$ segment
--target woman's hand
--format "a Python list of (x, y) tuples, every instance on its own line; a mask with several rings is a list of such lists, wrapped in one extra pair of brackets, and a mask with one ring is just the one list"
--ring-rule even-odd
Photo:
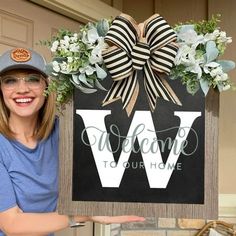
[(141, 222), (145, 221), (145, 218), (143, 217), (129, 215), (125, 215), (123, 216), (93, 216), (89, 217), (89, 221), (93, 221), (94, 222), (104, 224), (109, 224), (113, 223), (117, 224), (122, 223), (137, 222)]

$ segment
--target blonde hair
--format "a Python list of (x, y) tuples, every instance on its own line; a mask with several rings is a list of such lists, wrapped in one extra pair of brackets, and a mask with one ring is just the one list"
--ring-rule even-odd
[[(38, 140), (42, 140), (47, 138), (50, 134), (53, 128), (55, 120), (56, 108), (55, 104), (55, 100), (56, 98), (55, 93), (51, 93), (46, 97), (44, 105), (42, 107), (39, 112), (38, 122), (37, 126), (38, 128), (35, 132), (34, 137)], [(9, 117), (10, 113), (9, 110), (5, 104), (2, 93), (1, 88), (0, 90), (0, 134), (1, 134), (10, 139), (15, 139), (14, 133), (10, 130), (9, 123)]]

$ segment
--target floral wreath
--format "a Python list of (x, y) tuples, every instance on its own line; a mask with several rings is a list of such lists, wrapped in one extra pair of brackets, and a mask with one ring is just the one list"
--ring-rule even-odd
[[(108, 72), (114, 81), (103, 102), (105, 105), (120, 98), (129, 116), (132, 110), (138, 95), (138, 84), (136, 71), (143, 70), (145, 79), (144, 83), (148, 98), (150, 109), (153, 111), (156, 105), (156, 99), (160, 97), (180, 105), (181, 103), (176, 95), (165, 80), (160, 76), (163, 74), (169, 75), (169, 78), (179, 80), (186, 86), (187, 92), (194, 95), (200, 88), (206, 96), (211, 87), (219, 90), (219, 92), (227, 90), (234, 87), (228, 76), (227, 72), (235, 67), (235, 62), (228, 60), (219, 60), (219, 57), (224, 54), (227, 44), (232, 42), (231, 37), (227, 37), (225, 32), (218, 27), (219, 15), (207, 21), (193, 22), (189, 22), (185, 24), (177, 24), (173, 30), (160, 15), (156, 14), (141, 24), (137, 24), (133, 18), (124, 14), (122, 14), (113, 20), (109, 19), (103, 19), (95, 23), (89, 23), (82, 27), (76, 33), (66, 30), (59, 30), (58, 34), (50, 41), (43, 41), (42, 43), (48, 46), (53, 54), (53, 59), (46, 67), (46, 73), (50, 75), (52, 79), (45, 94), (55, 91), (57, 95), (57, 103), (60, 107), (69, 101), (75, 88), (84, 93), (93, 93), (100, 89), (106, 91), (101, 82), (106, 79)], [(114, 96), (115, 91), (118, 95)]]

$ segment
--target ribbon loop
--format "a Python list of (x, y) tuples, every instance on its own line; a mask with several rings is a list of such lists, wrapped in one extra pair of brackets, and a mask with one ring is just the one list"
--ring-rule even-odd
[(103, 53), (103, 59), (106, 66), (110, 73), (113, 80), (119, 80), (125, 77), (126, 77), (132, 73), (132, 61), (128, 56), (125, 50), (121, 49), (122, 48), (113, 47), (112, 50), (108, 51)]
[(146, 22), (145, 32), (145, 36), (149, 45), (150, 45), (150, 50), (153, 51), (170, 43), (177, 40), (176, 39), (177, 37), (175, 32), (174, 31), (165, 20), (163, 17), (157, 14), (155, 14), (155, 15), (149, 18)]
[(136, 44), (138, 36), (137, 34), (137, 30), (135, 27), (135, 22), (133, 23), (126, 18), (132, 18), (127, 15), (123, 14), (120, 14), (122, 15), (116, 17), (112, 23), (112, 24), (105, 38), (106, 41), (118, 46), (119, 47), (123, 49), (130, 54), (132, 50), (133, 45)]
[(171, 69), (173, 66), (173, 62), (177, 53), (178, 49), (177, 45), (173, 42), (159, 49), (154, 51), (151, 58), (150, 57), (150, 62), (153, 69), (161, 73), (169, 74)]
[(131, 113), (135, 104), (138, 95), (139, 87), (137, 76), (137, 70), (144, 70), (144, 85), (150, 108), (152, 112), (155, 110), (157, 97), (160, 97), (175, 104), (182, 105), (178, 98), (165, 80), (160, 76), (163, 74), (169, 74), (172, 67), (174, 59), (177, 53), (178, 48), (175, 43), (176, 35), (174, 31), (160, 15), (156, 14), (151, 17), (143, 23), (137, 25), (133, 18), (124, 14), (122, 14), (115, 18), (105, 38), (107, 42), (113, 45), (103, 52), (103, 56), (104, 62), (114, 81), (103, 102), (103, 105), (106, 105), (121, 98), (123, 104), (123, 108), (125, 108), (129, 116)]

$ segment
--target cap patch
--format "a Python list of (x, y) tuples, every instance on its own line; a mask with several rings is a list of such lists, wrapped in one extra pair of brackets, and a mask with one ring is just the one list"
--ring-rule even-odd
[(29, 50), (22, 48), (18, 48), (14, 49), (11, 53), (11, 59), (17, 62), (25, 62), (29, 60), (30, 60), (31, 56), (31, 54)]

